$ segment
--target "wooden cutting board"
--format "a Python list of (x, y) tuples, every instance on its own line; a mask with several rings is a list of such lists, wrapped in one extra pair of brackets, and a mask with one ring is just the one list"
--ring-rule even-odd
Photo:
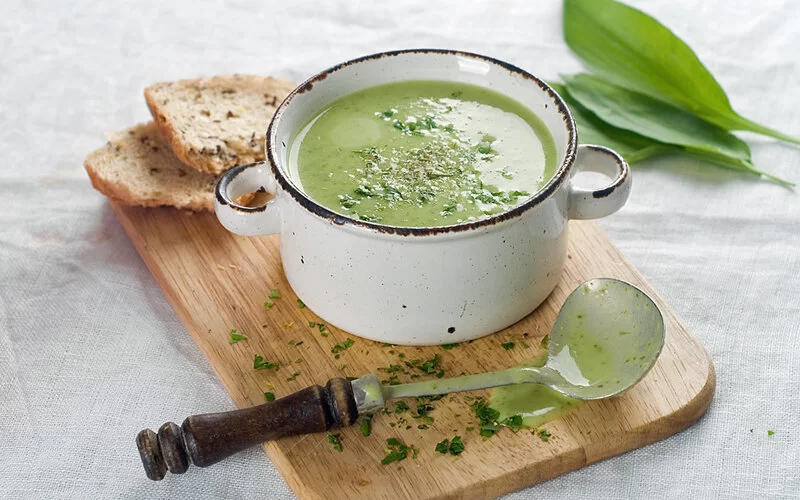
[[(543, 425), (553, 436), (547, 443), (526, 429), (515, 434), (507, 428), (486, 440), (468, 428), (476, 425), (476, 419), (463, 395), (450, 395), (435, 403), (429, 430), (420, 430), (408, 413), (375, 416), (370, 437), (363, 437), (357, 426), (339, 430), (344, 452), (336, 452), (323, 434), (308, 435), (264, 444), (266, 451), (295, 493), (302, 498), (490, 498), (511, 492), (670, 436), (693, 424), (708, 409), (715, 391), (715, 372), (711, 361), (700, 343), (593, 222), (570, 222), (569, 258), (560, 283), (550, 297), (533, 314), (502, 332), (447, 350), (437, 347), (392, 347), (351, 336), (329, 325), (325, 337), (308, 323), (320, 321), (310, 309), (300, 307), (282, 272), (277, 237), (247, 238), (235, 236), (223, 229), (212, 214), (194, 214), (167, 208), (145, 209), (113, 205), (114, 211), (188, 331), (210, 363), (239, 408), (263, 403), (265, 390), (281, 396), (337, 376), (359, 376), (398, 363), (401, 352), (406, 359), (429, 359), (438, 354), (448, 376), (507, 368), (544, 353), (539, 341), (547, 334), (564, 299), (580, 283), (595, 276), (625, 279), (649, 293), (664, 311), (667, 329), (666, 344), (656, 365), (641, 383), (620, 397), (585, 404), (571, 414)], [(393, 436), (420, 449), (418, 457), (383, 467), (385, 440)], [(466, 449), (457, 459), (434, 452), (436, 442), (461, 434)], [(254, 354), (282, 364), (278, 371), (253, 369)], [(336, 359), (330, 348), (349, 337), (356, 341)], [(271, 289), (279, 289), (281, 296), (269, 311), (263, 305)], [(249, 336), (249, 340), (228, 344), (232, 327)], [(514, 340), (516, 348), (505, 350), (500, 343)], [(165, 416), (153, 415), (154, 424)]]

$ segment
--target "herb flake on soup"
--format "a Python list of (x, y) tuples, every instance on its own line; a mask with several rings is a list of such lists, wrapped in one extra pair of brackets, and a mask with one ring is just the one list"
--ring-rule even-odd
[(419, 227), (445, 226), (476, 220), (506, 211), (522, 202), (540, 189), (553, 176), (556, 161), (555, 144), (546, 127), (536, 115), (517, 101), (488, 89), (462, 83), (438, 81), (405, 81), (368, 88), (338, 99), (311, 120), (294, 139), (289, 155), (290, 175), (310, 198), (335, 212), (358, 219), (387, 225)]

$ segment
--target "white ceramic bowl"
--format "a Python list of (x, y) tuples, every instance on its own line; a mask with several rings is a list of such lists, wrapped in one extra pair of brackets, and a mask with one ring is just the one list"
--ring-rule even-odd
[[(305, 304), (325, 321), (355, 335), (392, 344), (421, 345), (452, 343), (474, 339), (505, 328), (529, 314), (548, 296), (560, 278), (566, 256), (568, 219), (600, 218), (618, 210), (627, 199), (631, 183), (628, 165), (617, 153), (600, 146), (579, 146), (575, 124), (561, 97), (541, 80), (510, 64), (477, 54), (440, 50), (409, 50), (371, 55), (335, 66), (307, 80), (290, 94), (276, 112), (267, 130), (267, 162), (238, 166), (221, 177), (216, 190), (216, 214), (222, 224), (237, 235), (256, 236), (279, 233), (282, 263), (290, 285)], [(513, 98), (532, 110), (545, 124), (555, 140), (559, 165), (554, 176), (541, 190), (513, 209), (486, 219), (444, 227), (419, 228), (390, 226), (356, 220), (325, 208), (304, 194), (290, 177), (287, 162), (288, 148), (301, 128), (330, 103), (350, 93), (375, 85), (406, 80), (438, 80), (462, 82), (489, 88)], [(599, 171), (614, 180), (600, 190), (585, 190), (572, 185), (572, 176), (583, 170)], [(263, 189), (275, 197), (262, 207), (250, 208), (234, 204), (235, 197)]]

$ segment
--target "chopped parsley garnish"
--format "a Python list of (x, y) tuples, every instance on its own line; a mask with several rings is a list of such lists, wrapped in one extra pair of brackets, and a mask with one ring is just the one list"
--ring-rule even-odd
[(464, 451), (465, 447), (460, 436), (456, 435), (451, 441), (449, 451), (451, 455), (458, 455)]
[(331, 353), (337, 354), (351, 347), (354, 343), (354, 339), (346, 339), (346, 340), (335, 344), (331, 349)]
[(248, 336), (247, 335), (238, 333), (236, 329), (232, 329), (230, 333), (230, 334), (229, 344), (234, 344), (242, 340), (247, 340)]
[(500, 415), (498, 411), (488, 406), (488, 402), (484, 397), (479, 397), (470, 405), (479, 421), (480, 435), (486, 437), (490, 437), (494, 435), (494, 433), (500, 430), (500, 425), (498, 425), (497, 421)]
[(363, 437), (368, 437), (371, 433), (371, 429), (372, 415), (364, 415), (361, 420), (360, 427), (360, 431)]
[(458, 455), (463, 452), (465, 448), (461, 438), (462, 437), (457, 435), (450, 440), (446, 439), (438, 443), (435, 448), (435, 451), (439, 453), (444, 454), (450, 453), (452, 455)]
[(337, 434), (328, 434), (327, 437), (328, 442), (332, 445), (333, 449), (339, 452), (343, 451), (341, 440), (341, 436), (338, 432)]
[(772, 430), (768, 430), (767, 432), (768, 436), (773, 436), (775, 433), (776, 432)]
[(303, 344), (305, 342), (301, 340), (301, 341), (290, 340), (288, 343), (290, 345), (299, 346)]
[(409, 406), (406, 402), (401, 400), (402, 401), (397, 401), (396, 405), (395, 406), (395, 412), (396, 414), (400, 414), (410, 410)]
[(412, 413), (412, 417), (422, 419), (424, 422), (431, 423), (434, 421), (433, 417), (429, 417), (428, 413), (434, 409), (432, 405), (428, 404), (428, 402), (433, 400), (429, 397), (418, 397), (416, 403), (416, 409), (414, 413)]
[(461, 344), (459, 343), (453, 343), (451, 344), (444, 344), (440, 347), (445, 350), (451, 350)]
[(346, 365), (344, 364), (338, 364), (337, 367), (340, 371), (343, 371), (345, 369)]
[(514, 349), (515, 345), (515, 343), (511, 341), (503, 343), (501, 345), (505, 350), (509, 350)]
[(277, 370), (280, 366), (279, 362), (266, 361), (261, 355), (255, 354), (254, 357), (254, 361), (253, 365), (254, 369), (258, 370), (271, 369)]
[(274, 289), (269, 292), (268, 297), (272, 299), (280, 298), (281, 296), (280, 292), (276, 289)]
[(268, 300), (264, 302), (264, 306), (265, 310), (269, 310), (270, 309), (274, 306), (274, 302), (270, 300)]
[(408, 455), (410, 451), (413, 458), (416, 458), (419, 450), (413, 446), (408, 446), (397, 438), (390, 438), (386, 440), (387, 449), (385, 450), (386, 455), (381, 462), (384, 465), (386, 465), (406, 459)]
[(522, 426), (522, 415), (515, 415), (504, 419), (501, 423), (501, 425), (511, 428), (514, 433), (518, 432)]
[(271, 402), (275, 400), (276, 398), (274, 393), (270, 392), (264, 392), (264, 396), (266, 401), (269, 402)]
[(289, 381), (294, 381), (298, 377), (300, 373), (298, 372), (296, 372), (292, 374), (293, 375), (285, 380)]
[(300, 299), (298, 297), (297, 302), (300, 309), (301, 307), (301, 309), (306, 307), (305, 303)]
[(547, 430), (542, 428), (537, 431), (537, 435), (539, 436), (541, 440), (546, 442), (550, 440), (551, 434)]
[(429, 426), (426, 424), (421, 424), (417, 426), (417, 429), (421, 430), (425, 430), (429, 429)]
[(550, 341), (549, 334), (544, 336), (540, 344), (540, 346), (544, 349), (548, 349), (549, 345), (549, 339)]
[(433, 358), (421, 363), (416, 363), (415, 364), (413, 360), (411, 363), (426, 374), (435, 374), (436, 378), (442, 378), (445, 372), (440, 365), (440, 358), (437, 353)]

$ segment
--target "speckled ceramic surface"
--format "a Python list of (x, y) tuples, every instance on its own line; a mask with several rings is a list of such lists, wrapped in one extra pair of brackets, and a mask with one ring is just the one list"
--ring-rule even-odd
[[(628, 165), (613, 151), (597, 146), (580, 146), (572, 118), (560, 97), (541, 80), (511, 65), (483, 56), (452, 51), (420, 50), (376, 54), (345, 63), (320, 73), (297, 88), (278, 109), (267, 132), (267, 162), (237, 167), (222, 177), (217, 187), (216, 214), (222, 224), (233, 233), (252, 236), (280, 233), (283, 267), (289, 282), (308, 307), (331, 324), (359, 336), (395, 344), (422, 345), (452, 343), (473, 339), (500, 330), (526, 316), (545, 299), (558, 282), (566, 255), (568, 219), (601, 218), (618, 210), (626, 201), (631, 183)], [(558, 172), (542, 189), (525, 202), (503, 213), (478, 221), (437, 228), (403, 228), (359, 221), (333, 212), (314, 202), (298, 189), (288, 174), (287, 161), (288, 146), (304, 123), (333, 101), (357, 90), (389, 82), (420, 79), (457, 81), (487, 87), (519, 101), (536, 113), (552, 133), (557, 149)], [(613, 179), (607, 187), (588, 191), (571, 185), (572, 177), (581, 170), (597, 171)], [(245, 208), (230, 201), (241, 194), (262, 190), (276, 196), (263, 207)]]

